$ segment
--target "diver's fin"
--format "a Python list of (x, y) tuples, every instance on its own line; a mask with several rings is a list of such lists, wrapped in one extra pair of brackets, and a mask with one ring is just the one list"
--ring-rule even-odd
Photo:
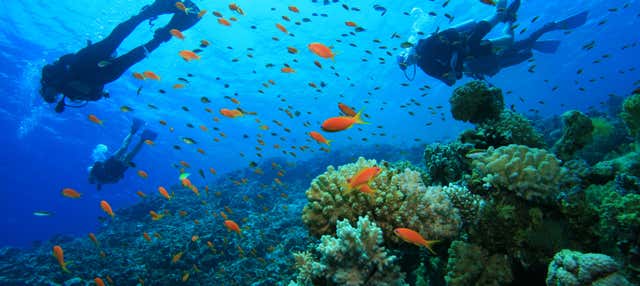
[(561, 29), (565, 30), (572, 29), (579, 27), (586, 23), (588, 14), (588, 10), (580, 13), (573, 16), (569, 17), (564, 20), (556, 22), (555, 23), (557, 29)]
[(507, 22), (512, 23), (516, 21), (517, 19), (517, 13), (521, 4), (521, 0), (515, 0), (508, 6), (504, 12), (504, 16), (502, 20), (502, 22)]
[(538, 41), (534, 42), (533, 49), (543, 53), (555, 53), (560, 45), (560, 41), (554, 40), (548, 40), (546, 41)]
[(150, 140), (152, 141), (156, 139), (158, 134), (155, 132), (148, 129), (144, 129), (141, 135), (141, 140)]
[(134, 116), (131, 128), (131, 133), (134, 134), (142, 127), (145, 123), (142, 119), (136, 118)]

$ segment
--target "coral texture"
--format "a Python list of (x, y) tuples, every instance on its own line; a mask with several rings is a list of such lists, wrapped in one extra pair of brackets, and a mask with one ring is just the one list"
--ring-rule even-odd
[(527, 145), (525, 146), (540, 148), (545, 146), (544, 140), (540, 134), (534, 130), (530, 121), (521, 115), (517, 113), (508, 110), (504, 110), (497, 119), (492, 119), (478, 125), (475, 129), (467, 130), (460, 135), (460, 142), (473, 144), (475, 148), (481, 148), (485, 149), (492, 146), (497, 148), (498, 147), (512, 144)]
[(604, 254), (586, 253), (564, 249), (556, 254), (548, 267), (548, 272), (546, 280), (547, 285), (577, 286), (580, 285), (621, 285), (632, 285), (622, 275), (618, 273), (619, 265), (610, 257)]
[(504, 285), (510, 283), (513, 277), (506, 255), (500, 255), (496, 254), (489, 256), (488, 252), (479, 246), (461, 241), (454, 241), (449, 248), (449, 258), (447, 264), (445, 280), (449, 286), (482, 285)]
[(473, 123), (482, 123), (489, 119), (493, 119), (498, 117), (504, 108), (504, 101), (501, 89), (489, 86), (483, 81), (473, 81), (455, 89), (449, 100), (452, 114), (455, 119)]
[(520, 145), (510, 145), (495, 149), (491, 148), (487, 151), (485, 155), (479, 157), (472, 162), (473, 168), (473, 177), (480, 180), (485, 183), (485, 187), (489, 187), (493, 186), (499, 190), (506, 190), (514, 192), (520, 197), (529, 201), (546, 202), (553, 200), (560, 191), (561, 185), (566, 181), (568, 172), (566, 168), (560, 166), (561, 162), (552, 154), (542, 149), (532, 148)]
[(407, 285), (404, 281), (404, 275), (395, 263), (397, 258), (389, 253), (383, 245), (383, 239), (382, 230), (366, 217), (360, 217), (357, 222), (357, 227), (352, 227), (347, 219), (337, 222), (337, 237), (326, 235), (321, 238), (321, 243), (314, 249), (320, 254), (318, 259), (308, 252), (295, 254), (297, 267), (300, 271), (296, 282), (288, 285), (334, 285), (349, 285), (353, 286), (360, 285)]
[(345, 192), (344, 183), (361, 169), (378, 165), (376, 161), (359, 158), (357, 162), (341, 166), (336, 170), (333, 166), (329, 166), (326, 172), (315, 178), (306, 192), (308, 203), (304, 208), (302, 217), (311, 234), (318, 236), (335, 233), (335, 227), (338, 220), (345, 219), (354, 222), (361, 216), (369, 216), (383, 231), (385, 241), (401, 242), (393, 233), (393, 229), (400, 227), (410, 228), (422, 234), (428, 240), (452, 238), (457, 235), (461, 221), (457, 210), (453, 206), (448, 196), (442, 191), (442, 187), (426, 187), (423, 183), (419, 173), (408, 169), (400, 170), (384, 167), (382, 172), (370, 183), (371, 188), (376, 190), (374, 196), (357, 191)]
[(457, 141), (448, 144), (442, 144), (436, 143), (428, 145), (424, 151), (425, 164), (432, 183), (443, 185), (455, 182), (461, 179), (463, 174), (470, 172), (469, 160), (464, 156), (474, 148), (471, 144), (462, 144)]
[(640, 94), (634, 94), (623, 101), (623, 111), (620, 115), (626, 125), (628, 130), (631, 135), (637, 138), (640, 134)]
[(573, 110), (564, 113), (562, 116), (562, 120), (564, 125), (563, 130), (563, 135), (554, 146), (553, 149), (560, 159), (565, 160), (569, 160), (573, 155), (576, 152), (592, 141), (592, 134), (594, 127), (590, 118), (578, 111)]

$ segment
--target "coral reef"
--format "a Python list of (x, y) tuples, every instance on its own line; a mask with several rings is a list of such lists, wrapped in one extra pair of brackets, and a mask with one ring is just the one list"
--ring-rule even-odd
[(548, 267), (548, 272), (546, 280), (547, 285), (577, 286), (582, 285), (620, 286), (633, 285), (628, 281), (619, 273), (619, 265), (610, 257), (604, 254), (590, 253), (585, 253), (564, 249), (556, 254)]
[(636, 93), (625, 99), (623, 105), (623, 110), (620, 114), (620, 116), (626, 124), (629, 134), (633, 136), (637, 139), (640, 135), (640, 94)]
[(528, 201), (545, 202), (549, 203), (555, 199), (567, 177), (568, 172), (566, 168), (562, 167), (560, 161), (552, 154), (544, 150), (520, 145), (510, 145), (495, 149), (491, 148), (487, 150), (485, 155), (479, 157), (472, 162), (473, 168), (472, 181), (482, 182), (485, 189), (493, 187), (501, 191), (509, 191)]
[(576, 152), (592, 141), (592, 134), (594, 127), (590, 118), (578, 111), (573, 110), (564, 113), (562, 116), (562, 120), (564, 124), (562, 137), (556, 143), (553, 147), (554, 153), (562, 160), (567, 160), (571, 159), (575, 152)]
[(491, 147), (498, 147), (513, 144), (525, 145), (531, 147), (541, 148), (545, 146), (542, 136), (537, 132), (533, 128), (530, 121), (521, 115), (517, 113), (508, 110), (504, 110), (497, 119), (492, 119), (478, 125), (473, 129), (467, 130), (460, 134), (459, 139), (462, 143), (468, 143), (473, 144), (475, 148), (485, 149)]
[(352, 286), (363, 285), (409, 285), (404, 282), (404, 275), (395, 263), (397, 259), (383, 245), (383, 239), (382, 230), (366, 217), (360, 217), (357, 221), (357, 227), (352, 227), (347, 219), (338, 221), (336, 238), (328, 235), (322, 236), (321, 241), (314, 250), (319, 254), (319, 259), (309, 252), (295, 253), (296, 265), (300, 271), (296, 282), (292, 282), (288, 285), (348, 285)]
[(482, 81), (473, 81), (455, 89), (449, 100), (451, 107), (451, 113), (455, 119), (467, 122), (476, 123), (481, 123), (491, 119), (496, 119), (504, 108), (504, 101), (501, 89), (488, 86), (486, 82)]
[(449, 198), (454, 207), (458, 210), (463, 222), (464, 223), (471, 224), (475, 223), (482, 208), (485, 204), (484, 199), (480, 195), (474, 194), (465, 186), (458, 185), (452, 184), (447, 185), (449, 186), (442, 187), (442, 190)]
[(474, 148), (471, 144), (463, 144), (457, 141), (447, 144), (434, 143), (427, 146), (424, 151), (424, 158), (429, 177), (432, 184), (446, 185), (460, 180), (464, 174), (470, 172), (470, 168), (469, 159), (464, 156)]
[(453, 241), (449, 249), (449, 256), (447, 264), (445, 280), (449, 286), (482, 285), (504, 285), (512, 282), (513, 278), (508, 259), (506, 255), (496, 254), (490, 256), (487, 251), (483, 249), (479, 246), (461, 241)]
[(378, 165), (375, 160), (366, 160), (361, 157), (357, 162), (341, 166), (336, 170), (333, 166), (329, 166), (326, 172), (315, 178), (306, 192), (308, 202), (303, 211), (302, 219), (312, 235), (318, 236), (335, 233), (335, 227), (338, 220), (345, 219), (354, 222), (361, 216), (370, 216), (382, 230), (386, 241), (401, 242), (393, 233), (393, 229), (400, 227), (410, 228), (422, 234), (427, 239), (448, 239), (457, 235), (460, 224), (460, 216), (441, 187), (425, 187), (418, 172), (407, 169), (399, 170), (384, 166), (382, 171), (370, 184), (371, 188), (376, 190), (374, 196), (357, 191), (345, 192), (345, 182), (361, 169)]

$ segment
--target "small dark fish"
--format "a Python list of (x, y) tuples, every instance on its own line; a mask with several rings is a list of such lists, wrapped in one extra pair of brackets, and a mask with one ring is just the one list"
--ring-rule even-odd
[(189, 77), (193, 77), (193, 74), (189, 73), (186, 75)]
[(384, 16), (387, 11), (388, 10), (384, 7), (378, 4), (375, 4), (373, 7), (375, 11), (381, 12), (381, 16)]
[(187, 78), (180, 77), (177, 79), (186, 83), (189, 83), (189, 80), (185, 79)]
[(188, 123), (185, 125), (189, 128), (195, 128), (195, 126), (193, 124), (189, 123)]
[(189, 108), (185, 106), (180, 107), (185, 111), (189, 112)]
[(444, 8), (449, 4), (449, 0), (448, 0), (446, 1), (442, 4), (442, 7)]
[(203, 103), (207, 104), (211, 102), (207, 97), (201, 97), (200, 101)]
[(531, 23), (535, 23), (539, 18), (541, 16), (535, 16), (531, 21)]
[(162, 94), (166, 94), (166, 91), (163, 89), (159, 89), (158, 92)]
[(136, 94), (137, 95), (139, 96), (141, 93), (143, 87), (141, 86), (137, 89)]
[(152, 104), (148, 104), (148, 107), (155, 110), (158, 110), (158, 107)]
[(201, 169), (199, 169), (198, 172), (200, 176), (204, 179), (205, 179), (205, 175), (203, 170)]
[(256, 162), (252, 161), (249, 163), (249, 166), (253, 168), (253, 167), (257, 167), (258, 164)]
[(199, 49), (194, 49), (193, 52), (195, 53), (199, 53), (203, 51), (204, 50), (197, 48)]
[(197, 144), (197, 143), (193, 138), (187, 137), (181, 137), (182, 141), (186, 144), (192, 145), (193, 144)]
[(362, 32), (366, 30), (362, 27), (359, 26), (354, 29), (356, 32)]
[(136, 168), (137, 165), (133, 162), (129, 162), (128, 165), (133, 168)]
[(181, 147), (177, 145), (173, 145), (173, 148), (176, 150), (181, 150)]
[(307, 18), (303, 18), (302, 21), (303, 22), (308, 23), (306, 22), (311, 22), (311, 19)]
[(35, 211), (34, 210), (33, 215), (42, 217), (49, 216), (53, 215), (53, 212), (45, 211)]
[(403, 48), (410, 48), (414, 46), (415, 45), (409, 42), (404, 42), (399, 45)]

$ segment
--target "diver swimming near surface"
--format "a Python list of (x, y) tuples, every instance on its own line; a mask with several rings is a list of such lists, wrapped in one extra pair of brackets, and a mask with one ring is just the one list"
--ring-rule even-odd
[(124, 177), (124, 173), (132, 164), (131, 160), (134, 158), (141, 149), (146, 140), (154, 141), (158, 134), (148, 129), (143, 130), (139, 141), (129, 153), (128, 151), (130, 143), (131, 145), (132, 138), (144, 124), (144, 121), (134, 118), (132, 124), (130, 132), (125, 138), (120, 148), (106, 160), (97, 160), (89, 169), (89, 184), (97, 184), (97, 189), (100, 190), (103, 184), (112, 184), (116, 183)]
[[(408, 67), (413, 66), (415, 76), (415, 65), (419, 67), (427, 74), (451, 86), (465, 74), (473, 78), (480, 79), (497, 74), (501, 69), (524, 62), (533, 56), (533, 50), (545, 53), (554, 53), (560, 44), (558, 40), (539, 41), (538, 39), (544, 34), (552, 31), (574, 29), (584, 24), (587, 19), (588, 12), (582, 12), (561, 21), (548, 23), (525, 39), (514, 42), (514, 24), (521, 1), (515, 0), (507, 7), (507, 0), (500, 0), (497, 4), (496, 14), (488, 19), (479, 21), (471, 20), (445, 30), (432, 33), (429, 37), (420, 40), (402, 53), (398, 58), (398, 64), (405, 74)], [(507, 23), (504, 35), (498, 38), (488, 40), (483, 38), (499, 23)]]
[[(89, 42), (87, 46), (75, 53), (65, 55), (61, 57), (52, 64), (45, 65), (42, 70), (40, 94), (46, 102), (51, 103), (58, 102), (54, 110), (59, 113), (63, 111), (65, 106), (76, 107), (84, 106), (90, 101), (97, 101), (104, 97), (109, 98), (109, 93), (104, 90), (104, 85), (116, 80), (129, 68), (143, 59), (151, 52), (156, 49), (164, 42), (169, 41), (171, 37), (170, 30), (175, 29), (182, 31), (186, 30), (195, 25), (201, 19), (197, 16), (200, 9), (190, 0), (186, 0), (182, 2), (174, 0), (156, 0), (153, 4), (145, 6), (138, 14), (119, 24), (114, 29), (105, 39), (93, 44)], [(135, 48), (127, 53), (118, 57), (114, 57), (115, 51), (120, 45), (134, 30), (138, 25), (147, 20), (152, 20), (161, 15), (174, 13), (167, 25), (156, 30), (152, 39), (148, 42)], [(70, 100), (76, 105), (66, 105), (66, 99)], [(64, 95), (58, 100), (59, 94)]]

